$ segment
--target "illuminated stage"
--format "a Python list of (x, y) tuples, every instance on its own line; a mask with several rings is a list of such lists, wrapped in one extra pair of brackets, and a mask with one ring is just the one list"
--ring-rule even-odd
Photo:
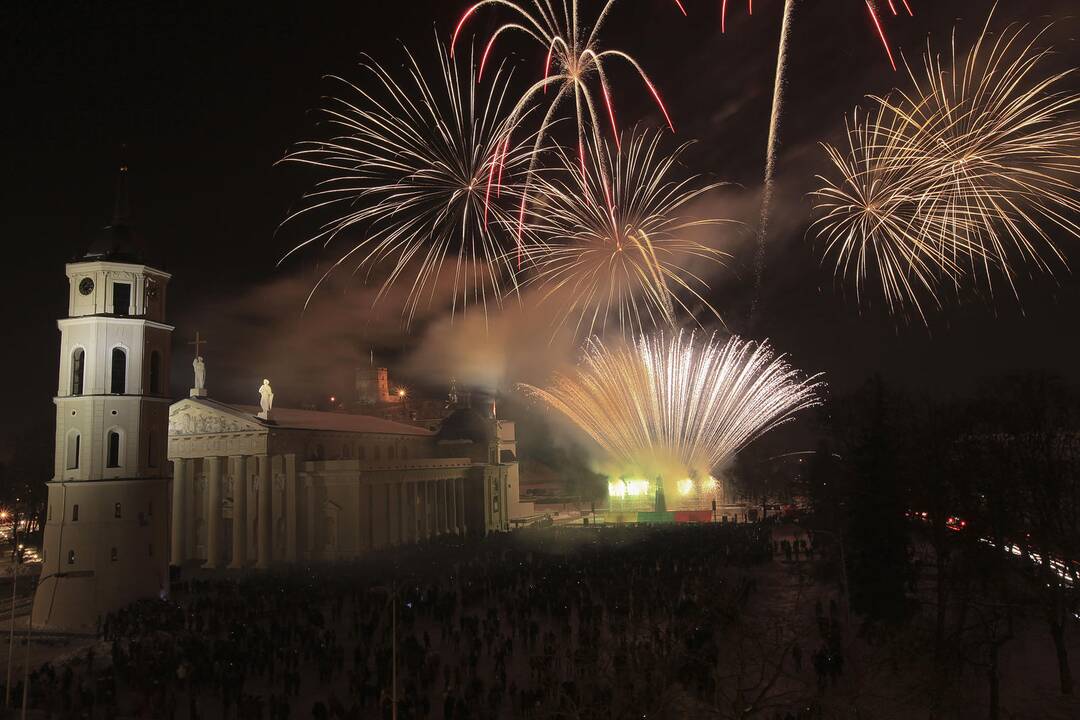
[(659, 478), (652, 481), (641, 478), (620, 478), (608, 482), (608, 509), (596, 520), (606, 523), (645, 523), (658, 524), (718, 521), (725, 512), (723, 484), (714, 478), (708, 477), (701, 480), (686, 478), (676, 481), (666, 481)]

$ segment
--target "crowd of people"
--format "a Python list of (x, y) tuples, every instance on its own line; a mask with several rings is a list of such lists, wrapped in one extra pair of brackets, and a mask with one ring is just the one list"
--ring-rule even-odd
[(394, 549), (369, 560), (233, 577), (225, 575), (178, 584), (170, 601), (143, 601), (103, 619), (100, 643), (61, 667), (44, 666), (32, 673), (31, 706), (49, 717), (247, 718), (390, 718), (435, 718), (535, 718), (564, 715), (684, 717), (689, 708), (716, 704), (725, 633), (751, 603), (757, 583), (755, 567), (769, 561), (776, 551), (767, 526), (709, 524), (647, 527), (552, 528), (472, 540), (445, 538), (418, 547)]

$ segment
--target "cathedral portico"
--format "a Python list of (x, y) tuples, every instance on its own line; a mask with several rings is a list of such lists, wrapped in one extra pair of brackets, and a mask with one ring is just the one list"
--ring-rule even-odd
[[(466, 530), (465, 506), (468, 493), (479, 516), (484, 516), (484, 477), (488, 453), (482, 449), (453, 458), (466, 444), (440, 444), (434, 431), (368, 416), (274, 408), (264, 420), (259, 407), (229, 405), (198, 395), (176, 402), (170, 409), (169, 456), (174, 464), (173, 538), (181, 551), (173, 554), (174, 565), (200, 563), (205, 567), (269, 567), (276, 563), (324, 561), (353, 558), (379, 548), (403, 545)], [(472, 525), (479, 532), (506, 528), (485, 521)]]

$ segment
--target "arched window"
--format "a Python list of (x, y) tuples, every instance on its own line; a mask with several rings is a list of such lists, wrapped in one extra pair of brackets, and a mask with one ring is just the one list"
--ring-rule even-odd
[(74, 396), (82, 395), (84, 383), (84, 367), (85, 353), (83, 348), (76, 348), (72, 355), (71, 378), (71, 394)]
[(68, 564), (71, 565), (75, 564), (75, 551), (73, 550), (69, 550), (68, 557)]
[(402, 449), (402, 454), (401, 452), (402, 459), (408, 459), (409, 457), (409, 450), (408, 446), (403, 446)]
[(116, 347), (112, 349), (111, 378), (111, 383), (110, 392), (113, 394), (124, 394), (126, 391), (126, 377), (127, 353), (122, 347)]
[(122, 503), (114, 503), (114, 518), (118, 519), (122, 518)]
[(118, 550), (116, 547), (112, 547), (111, 550), (111, 561), (114, 562), (118, 561)]
[(357, 458), (360, 460), (365, 460), (366, 453), (364, 445), (357, 445)]
[(159, 351), (153, 350), (150, 355), (149, 364), (149, 384), (151, 393), (156, 395), (161, 394), (161, 355)]
[(79, 520), (79, 505), (75, 503), (72, 507), (72, 521), (74, 522)]
[(390, 445), (388, 448), (388, 460), (394, 460), (396, 455), (396, 449), (394, 445)]
[(380, 456), (380, 445), (375, 445), (373, 449), (373, 460), (377, 461), (381, 459)]
[(110, 430), (107, 436), (107, 461), (106, 466), (109, 468), (120, 468), (120, 444), (121, 439), (118, 431)]
[(80, 433), (73, 431), (68, 434), (66, 452), (66, 469), (71, 470), (79, 469), (80, 457)]

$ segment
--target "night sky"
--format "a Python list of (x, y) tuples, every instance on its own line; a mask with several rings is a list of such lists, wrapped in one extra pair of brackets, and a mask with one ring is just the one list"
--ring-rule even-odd
[[(436, 32), (446, 40), (465, 0), (319, 3), (149, 3), (117, 0), (105, 3), (4, 3), (0, 21), (8, 78), (3, 104), (5, 199), (0, 225), (5, 251), (4, 411), (0, 420), (0, 460), (24, 430), (51, 422), (56, 384), (58, 335), (55, 320), (67, 310), (64, 265), (111, 217), (117, 167), (122, 157), (130, 164), (133, 220), (158, 263), (172, 274), (168, 314), (175, 325), (172, 390), (180, 398), (190, 385), (191, 337), (197, 328), (211, 340), (206, 353), (211, 394), (221, 400), (254, 403), (260, 377), (272, 377), (281, 404), (292, 405), (346, 392), (350, 369), (374, 346), (384, 362), (407, 357), (426, 331), (401, 334), (395, 308), (367, 311), (367, 292), (338, 284), (300, 314), (320, 258), (316, 251), (277, 267), (281, 254), (302, 238), (305, 227), (277, 227), (314, 178), (298, 168), (274, 165), (297, 140), (322, 136), (313, 111), (331, 87), (321, 76), (332, 73), (359, 81), (357, 62), (364, 52), (389, 66), (401, 63), (400, 41), (431, 59)], [(895, 320), (878, 308), (858, 309), (817, 257), (806, 229), (814, 173), (826, 170), (817, 141), (836, 138), (844, 118), (866, 93), (884, 93), (904, 76), (891, 72), (860, 0), (804, 1), (797, 13), (791, 41), (792, 72), (784, 121), (776, 234), (770, 247), (761, 321), (750, 329), (743, 320), (752, 285), (750, 231), (726, 233), (722, 244), (736, 255), (731, 267), (713, 278), (714, 300), (733, 330), (767, 336), (807, 371), (824, 372), (835, 391), (851, 390), (876, 371), (894, 383), (933, 393), (967, 392), (982, 378), (1018, 370), (1050, 370), (1078, 383), (1080, 285), (1072, 274), (1022, 280), (1023, 307), (1002, 288), (995, 302), (965, 298), (932, 315), (930, 328)], [(762, 168), (781, 1), (757, 1), (752, 19), (732, 1), (727, 36), (719, 34), (719, 0), (686, 0), (691, 19), (682, 18), (669, 0), (623, 0), (603, 34), (603, 44), (629, 51), (642, 61), (665, 95), (681, 140), (697, 140), (685, 158), (691, 170), (738, 184), (721, 196), (725, 211), (752, 224)], [(955, 23), (964, 41), (974, 38), (993, 3), (989, 0), (911, 0), (917, 16), (887, 19), (892, 42), (916, 60), (928, 37), (943, 48)], [(1064, 65), (1076, 65), (1076, 23), (1067, 0), (1000, 3), (997, 23), (1057, 21), (1047, 37)], [(622, 124), (660, 122), (642, 86), (622, 71), (613, 78)], [(539, 72), (544, 58), (535, 47), (510, 44), (500, 52), (525, 73)], [(496, 9), (471, 27), (482, 32), (507, 16)], [(1075, 240), (1062, 243), (1076, 263)]]

